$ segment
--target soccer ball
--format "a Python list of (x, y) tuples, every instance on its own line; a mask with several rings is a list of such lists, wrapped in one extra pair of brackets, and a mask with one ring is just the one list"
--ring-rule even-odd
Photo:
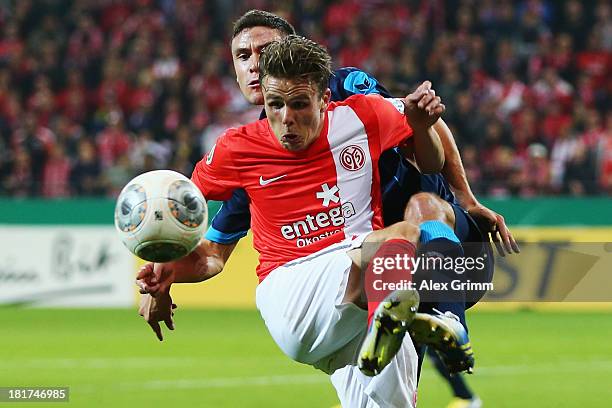
[(170, 170), (155, 170), (137, 176), (126, 185), (119, 195), (115, 209), (115, 226), (124, 245), (137, 256), (150, 262), (166, 262), (178, 259), (190, 253), (197, 245), (205, 232), (208, 214), (206, 202), (200, 190), (187, 178), (181, 174)]

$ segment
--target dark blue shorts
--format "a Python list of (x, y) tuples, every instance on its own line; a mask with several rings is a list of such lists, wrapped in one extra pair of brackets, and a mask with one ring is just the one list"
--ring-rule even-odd
[[(481, 257), (484, 258), (485, 268), (481, 270), (475, 269), (470, 269), (466, 278), (473, 282), (488, 283), (492, 282), (494, 270), (494, 255), (491, 243), (487, 234), (483, 233), (473, 218), (462, 208), (457, 204), (451, 203), (455, 214), (455, 233), (461, 242), (466, 257), (475, 258)], [(466, 303), (466, 309), (470, 308), (480, 300), (484, 295), (486, 291), (480, 292), (471, 292)]]

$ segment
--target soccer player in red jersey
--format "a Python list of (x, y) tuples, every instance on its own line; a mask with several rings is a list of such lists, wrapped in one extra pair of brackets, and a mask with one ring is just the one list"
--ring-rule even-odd
[[(250, 199), (255, 248), (261, 253), (257, 272), (261, 282), (257, 290), (257, 305), (273, 338), (285, 353), (293, 359), (332, 373), (339, 367), (353, 366), (353, 380), (333, 382), (345, 406), (365, 406), (370, 403), (391, 407), (413, 406), (416, 389), (416, 353), (409, 336), (403, 335), (419, 304), (415, 290), (395, 291), (377, 307), (379, 314), (395, 326), (380, 334), (382, 343), (390, 345), (389, 349), (373, 350), (377, 376), (368, 378), (358, 370), (355, 359), (367, 327), (363, 266), (369, 262), (362, 245), (379, 246), (387, 242), (401, 242), (413, 257), (419, 237), (419, 227), (403, 221), (383, 229), (378, 168), (376, 164), (382, 152), (412, 137), (416, 159), (423, 172), (438, 172), (445, 161), (438, 134), (431, 128), (445, 108), (427, 81), (404, 99), (387, 100), (377, 95), (357, 95), (342, 102), (330, 103), (327, 85), (330, 72), (330, 57), (322, 47), (302, 37), (289, 36), (268, 46), (262, 56), (260, 78), (268, 119), (226, 131), (211, 151), (196, 167), (192, 179), (208, 199), (228, 199), (234, 189), (244, 188)], [(190, 272), (199, 269), (193, 262), (208, 258), (194, 256), (181, 260)], [(181, 265), (175, 263), (172, 273), (180, 273)], [(382, 370), (389, 363), (393, 368)]]

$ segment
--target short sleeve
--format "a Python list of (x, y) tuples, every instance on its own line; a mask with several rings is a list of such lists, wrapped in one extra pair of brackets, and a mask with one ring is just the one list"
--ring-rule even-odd
[(223, 244), (229, 244), (237, 242), (239, 239), (245, 236), (250, 228), (251, 216), (249, 206), (249, 200), (245, 189), (236, 189), (229, 200), (224, 202), (220, 209), (213, 219), (205, 237), (211, 241)]
[(375, 113), (378, 123), (381, 152), (400, 145), (413, 135), (413, 129), (410, 127), (404, 114), (404, 102), (399, 98), (384, 98), (372, 95), (367, 97), (370, 107)]
[(391, 97), (386, 88), (374, 77), (368, 73), (353, 67), (348, 68), (341, 68), (335, 71), (333, 76), (330, 79), (330, 88), (332, 92), (332, 100), (337, 101), (344, 100), (353, 95), (358, 94), (379, 94), (385, 97)]
[(233, 160), (230, 139), (233, 137), (231, 131), (228, 131), (220, 137), (207, 155), (197, 163), (193, 172), (191, 179), (202, 192), (207, 200), (226, 200), (231, 197), (233, 190), (241, 187), (241, 184), (238, 169)]

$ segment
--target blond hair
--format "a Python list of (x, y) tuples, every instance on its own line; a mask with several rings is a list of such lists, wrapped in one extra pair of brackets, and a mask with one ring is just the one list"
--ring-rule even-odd
[(315, 84), (321, 95), (327, 89), (329, 81), (330, 75), (332, 75), (331, 58), (327, 50), (319, 44), (313, 41), (298, 35), (289, 35), (279, 40), (272, 42), (263, 49), (259, 62), (260, 80), (261, 84), (266, 76), (272, 76), (276, 78), (306, 80)]

